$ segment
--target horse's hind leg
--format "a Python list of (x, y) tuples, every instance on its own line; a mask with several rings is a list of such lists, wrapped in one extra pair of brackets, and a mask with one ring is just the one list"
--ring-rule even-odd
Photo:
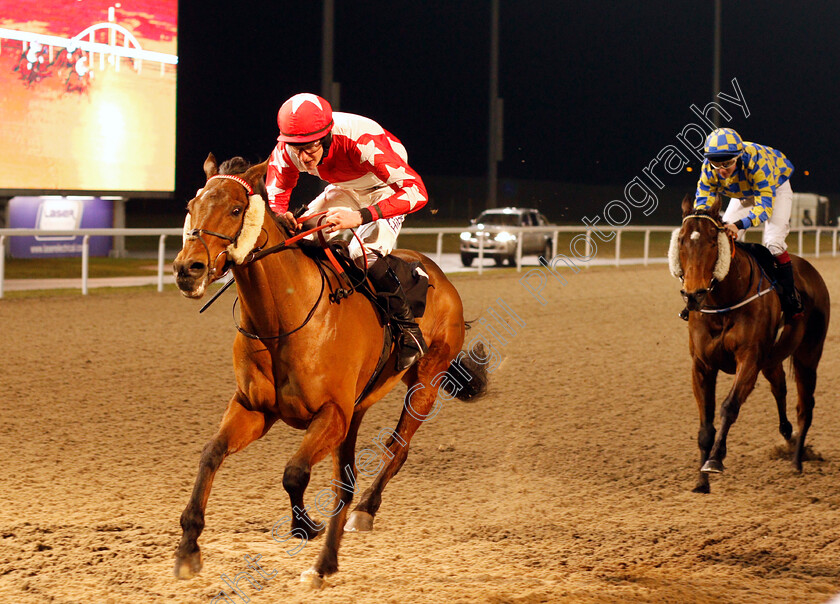
[(798, 472), (802, 472), (802, 462), (804, 454), (805, 439), (812, 422), (814, 408), (815, 404), (814, 393), (816, 386), (816, 368), (806, 364), (795, 357), (793, 361), (798, 394), (797, 414), (798, 430), (793, 458), (793, 464)]
[(204, 514), (215, 474), (223, 461), (227, 456), (243, 449), (249, 444), (262, 436), (271, 424), (266, 422), (263, 413), (244, 409), (235, 396), (228, 405), (217, 434), (205, 446), (201, 455), (198, 475), (189, 501), (181, 516), (182, 537), (176, 551), (175, 576), (180, 579), (188, 579), (200, 572), (202, 565), (201, 555), (197, 540), (204, 528)]
[(414, 434), (423, 422), (436, 414), (431, 412), (439, 388), (430, 384), (434, 377), (446, 371), (450, 362), (433, 363), (428, 355), (419, 362), (416, 379), (406, 379), (409, 390), (406, 396), (402, 412), (395, 431), (384, 444), (385, 452), (383, 456), (384, 465), (369, 488), (365, 490), (358, 505), (354, 509), (345, 527), (346, 531), (372, 531), (374, 518), (381, 504), (382, 492), (392, 477), (397, 474), (407, 458), (410, 442)]
[[(694, 394), (698, 407), (700, 422), (697, 441), (700, 452), (700, 467), (702, 467), (708, 459), (715, 437), (714, 417), (717, 370), (709, 368), (695, 360), (693, 368), (692, 382)], [(703, 472), (699, 472), (697, 482), (692, 492), (709, 493), (710, 489), (708, 474)]]
[(778, 365), (761, 371), (770, 384), (772, 394), (776, 402), (779, 420), (779, 432), (789, 444), (791, 440), (792, 430), (792, 426), (788, 420), (786, 412), (786, 398), (787, 390), (784, 370), (782, 364)]

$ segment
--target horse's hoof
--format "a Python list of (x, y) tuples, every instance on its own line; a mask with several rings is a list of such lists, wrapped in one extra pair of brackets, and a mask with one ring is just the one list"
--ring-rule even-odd
[(367, 532), (372, 531), (373, 528), (374, 516), (366, 512), (355, 510), (350, 515), (344, 527), (345, 532)]
[(695, 493), (708, 494), (710, 493), (710, 486), (707, 484), (699, 484), (693, 488), (691, 491)]
[(700, 471), (706, 473), (721, 473), (725, 470), (723, 464), (718, 460), (710, 459), (705, 462)]
[(201, 571), (202, 567), (201, 551), (199, 550), (185, 557), (180, 557), (176, 555), (176, 560), (174, 570), (174, 574), (176, 578), (184, 580), (191, 579)]
[(313, 567), (301, 573), (300, 582), (305, 584), (312, 589), (320, 589), (324, 587), (324, 578), (319, 574), (317, 570)]

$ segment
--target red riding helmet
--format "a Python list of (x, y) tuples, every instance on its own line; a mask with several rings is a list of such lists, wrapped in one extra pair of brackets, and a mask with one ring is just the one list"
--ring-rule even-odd
[(323, 98), (310, 93), (301, 93), (293, 96), (284, 103), (279, 110), (277, 120), (280, 133), (277, 140), (293, 144), (301, 144), (318, 140), (325, 136), (331, 131), (333, 124), (331, 105)]

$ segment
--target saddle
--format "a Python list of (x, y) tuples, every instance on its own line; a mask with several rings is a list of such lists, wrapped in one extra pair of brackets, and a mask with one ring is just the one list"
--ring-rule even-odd
[(766, 247), (761, 244), (755, 243), (747, 243), (736, 241), (735, 245), (751, 255), (756, 261), (764, 272), (779, 295), (782, 295), (782, 289), (778, 279), (777, 270), (777, 263), (774, 256)]
[[(365, 270), (359, 268), (349, 255), (349, 242), (339, 239), (328, 242), (326, 249), (316, 242), (302, 240), (297, 243), (305, 254), (329, 269), (338, 276), (344, 287), (331, 288), (330, 300), (336, 304), (356, 290), (371, 301), (383, 326), (390, 324), (392, 314), (390, 309), (381, 299), (368, 281)], [(416, 318), (422, 317), (425, 311), (427, 289), (430, 287), (428, 277), (420, 262), (407, 262), (393, 255), (383, 256), (373, 251), (389, 265), (396, 275), (402, 287), (411, 310)], [(329, 257), (330, 252), (337, 263), (338, 271), (332, 264)]]

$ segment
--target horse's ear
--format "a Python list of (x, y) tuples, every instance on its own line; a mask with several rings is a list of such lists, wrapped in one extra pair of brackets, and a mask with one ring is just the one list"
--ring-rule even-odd
[(245, 176), (246, 180), (252, 183), (252, 184), (265, 177), (267, 170), (269, 159), (259, 164), (254, 165), (246, 171)]
[(255, 190), (260, 190), (259, 184), (264, 178), (266, 174), (269, 160), (267, 160), (249, 168), (244, 175), (245, 179), (253, 186)]
[(683, 219), (690, 214), (691, 214), (694, 208), (694, 199), (692, 195), (686, 194), (683, 199), (681, 204), (682, 214)]
[(205, 174), (208, 179), (218, 174), (218, 167), (217, 162), (215, 156), (211, 153), (209, 153), (207, 158), (204, 163), (203, 167)]

